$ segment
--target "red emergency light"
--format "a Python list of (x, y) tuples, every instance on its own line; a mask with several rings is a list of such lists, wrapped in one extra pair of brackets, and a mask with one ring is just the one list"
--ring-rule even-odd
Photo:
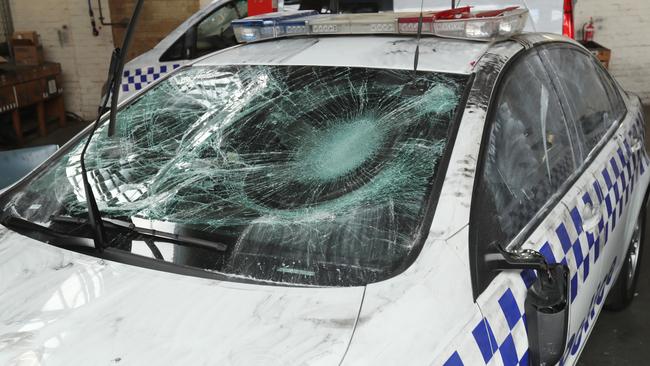
[(248, 0), (248, 16), (253, 16), (270, 13), (278, 11), (278, 0)]

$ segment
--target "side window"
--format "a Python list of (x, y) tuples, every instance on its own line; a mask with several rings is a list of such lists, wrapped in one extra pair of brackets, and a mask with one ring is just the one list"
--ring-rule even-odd
[(168, 49), (163, 54), (160, 59), (160, 62), (165, 62), (174, 61), (178, 60), (185, 59), (185, 36), (183, 36), (178, 40)]
[(245, 17), (247, 13), (247, 1), (243, 0), (233, 2), (229, 3), (220, 8), (203, 20), (197, 27), (197, 33), (195, 49), (196, 49), (196, 57), (202, 56), (211, 52), (236, 45), (237, 43), (231, 23), (233, 21)]
[(486, 225), (484, 232), (489, 238), (489, 242), (498, 241), (505, 245), (523, 229), (574, 171), (576, 167), (576, 154), (572, 146), (572, 138), (566, 123), (559, 99), (544, 67), (537, 53), (530, 53), (511, 68), (507, 70), (494, 103), (495, 113), (489, 123), (490, 133), (483, 164), (483, 170), (478, 192), (481, 210), (487, 219), (479, 225)]
[(160, 58), (160, 62), (164, 62), (175, 61), (185, 59), (193, 59), (237, 44), (231, 24), (233, 20), (239, 19), (247, 16), (247, 0), (235, 0), (224, 5), (216, 10), (192, 27), (171, 46)]
[(616, 87), (601, 66), (590, 56), (576, 49), (563, 46), (556, 46), (544, 49), (541, 56), (548, 61), (549, 72), (553, 75), (556, 81), (558, 91), (566, 107), (567, 117), (576, 127), (582, 159), (586, 159), (605, 135), (612, 125), (625, 114), (625, 106)]

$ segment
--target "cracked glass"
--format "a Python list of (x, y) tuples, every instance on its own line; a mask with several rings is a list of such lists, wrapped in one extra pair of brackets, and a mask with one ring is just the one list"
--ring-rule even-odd
[[(421, 90), (407, 87), (414, 80), (414, 71), (335, 67), (267, 66), (187, 67), (155, 86), (118, 112), (116, 137), (107, 137), (106, 124), (101, 125), (91, 142), (86, 158), (89, 179), (103, 217), (127, 221), (163, 232), (188, 235), (223, 244), (225, 249), (219, 251), (160, 242), (156, 258), (182, 265), (263, 281), (324, 286), (355, 286), (386, 279), (406, 269), (421, 242), (419, 233), (428, 230), (425, 217), (437, 195), (433, 187), (444, 152), (448, 147), (450, 128), (467, 82), (467, 76), (420, 72), (416, 77)], [(79, 162), (82, 146), (79, 142), (4, 200), (6, 212), (51, 228), (59, 225), (51, 220), (54, 215), (86, 219), (87, 213)], [(145, 256), (149, 249), (136, 239), (126, 243), (121, 235), (109, 235), (111, 246)]]

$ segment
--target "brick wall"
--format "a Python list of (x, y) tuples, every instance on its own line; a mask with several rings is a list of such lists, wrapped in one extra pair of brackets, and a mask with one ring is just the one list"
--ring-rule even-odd
[[(63, 72), (63, 85), (65, 89), (66, 109), (76, 113), (89, 120), (95, 118), (101, 95), (101, 87), (105, 81), (113, 45), (113, 39), (110, 28), (100, 29), (100, 34), (97, 38), (92, 34), (87, 0), (11, 0), (11, 4), (15, 31), (34, 30), (39, 33), (44, 47), (46, 60), (61, 63)], [(98, 17), (98, 9), (94, 9)]]
[(576, 27), (582, 29), (583, 24), (589, 21), (590, 16), (594, 18), (596, 29), (595, 41), (607, 47), (612, 49), (612, 61), (610, 67), (611, 72), (626, 89), (640, 95), (646, 104), (650, 104), (650, 36), (650, 1), (646, 0), (579, 0), (576, 7)]
[[(200, 5), (199, 0), (147, 0), (144, 5), (142, 16), (139, 21), (136, 33), (129, 53), (128, 58), (131, 59), (151, 49), (166, 36), (194, 13), (199, 10)], [(111, 13), (114, 19), (123, 20), (131, 17), (136, 0), (110, 0), (109, 3)], [(124, 27), (114, 27), (113, 32), (116, 45), (121, 45), (125, 31)]]

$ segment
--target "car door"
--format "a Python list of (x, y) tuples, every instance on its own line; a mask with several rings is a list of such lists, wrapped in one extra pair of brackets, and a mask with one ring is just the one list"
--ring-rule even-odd
[(582, 271), (575, 285), (577, 293), (584, 287), (590, 300), (587, 316), (577, 321), (581, 327), (569, 337), (570, 358), (576, 358), (583, 347), (587, 336), (593, 328), (593, 323), (609, 288), (616, 277), (626, 257), (628, 246), (645, 193), (644, 185), (635, 184), (645, 170), (645, 161), (642, 120), (637, 113), (628, 113), (623, 99), (616, 86), (597, 60), (585, 51), (573, 45), (550, 45), (542, 48), (540, 52), (562, 100), (567, 117), (576, 130), (578, 146), (585, 166), (585, 177), (577, 181), (574, 188), (577, 193), (566, 197), (562, 201), (569, 209), (576, 228), (586, 231), (585, 239), (590, 250), (582, 255)]
[(165, 75), (195, 59), (213, 52), (233, 46), (237, 44), (231, 24), (233, 20), (239, 19), (247, 16), (247, 0), (234, 0), (227, 2), (199, 20), (194, 24), (188, 26), (185, 22), (181, 27), (188, 27), (186, 31), (170, 46), (162, 52), (155, 49), (139, 57), (128, 64), (124, 71), (120, 100), (124, 100), (132, 94), (141, 90)]
[[(570, 272), (570, 310), (567, 334), (577, 334), (589, 312), (593, 293), (598, 289), (595, 272), (600, 270), (591, 266), (592, 280), (584, 282), (585, 263), (591, 263), (590, 248), (586, 232), (579, 221), (575, 219), (575, 211), (564, 202), (576, 202), (583, 194), (582, 182), (594, 183), (592, 173), (584, 171), (584, 160), (578, 145), (578, 137), (575, 129), (567, 118), (555, 87), (537, 51), (533, 49), (528, 51), (503, 72), (502, 80), (492, 104), (478, 175), (480, 177), (475, 189), (470, 226), (470, 245), (481, 246), (496, 244), (510, 251), (529, 249), (541, 252), (548, 262), (565, 264)], [(528, 289), (537, 278), (533, 270), (518, 271), (502, 271), (478, 294), (477, 302), (486, 320), (486, 326), (491, 332), (491, 353), (500, 355), (496, 361), (486, 358), (486, 363), (511, 365), (528, 363), (528, 343), (524, 307)]]
[[(591, 55), (576, 47), (570, 46), (544, 47), (542, 55), (555, 77), (562, 98), (573, 121), (575, 121), (585, 154), (597, 155), (599, 139), (606, 134), (613, 134), (618, 146), (609, 154), (600, 154), (605, 161), (596, 161), (592, 169), (597, 177), (604, 180), (600, 182), (614, 190), (613, 203), (610, 203), (610, 211), (617, 210), (617, 220), (624, 223), (623, 243), (628, 243), (646, 191), (636, 188), (638, 178), (645, 173), (647, 162), (647, 152), (645, 148), (645, 126), (640, 101), (636, 98), (621, 94), (620, 89), (597, 60)], [(573, 74), (579, 74), (585, 76), (578, 81), (569, 76)], [(607, 172), (605, 167), (612, 170)]]

